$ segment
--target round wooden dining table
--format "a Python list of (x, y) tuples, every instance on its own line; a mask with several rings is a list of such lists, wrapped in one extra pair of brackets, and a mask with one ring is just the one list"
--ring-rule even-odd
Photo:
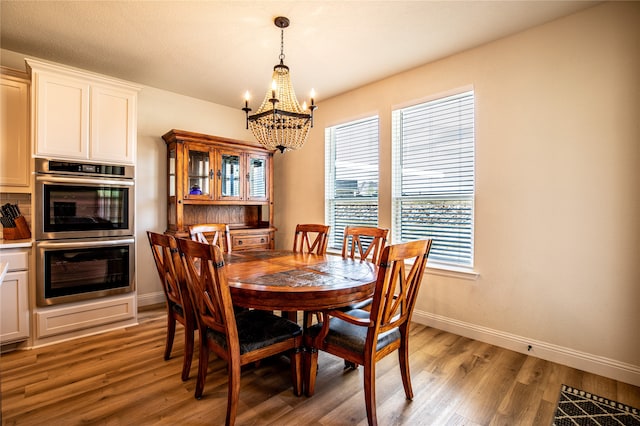
[(241, 251), (224, 254), (225, 268), (234, 305), (257, 309), (289, 311), (317, 311), (342, 307), (371, 297), (374, 289), (378, 267), (370, 262), (348, 259), (329, 254), (321, 255), (280, 250), (266, 250), (262, 251)]

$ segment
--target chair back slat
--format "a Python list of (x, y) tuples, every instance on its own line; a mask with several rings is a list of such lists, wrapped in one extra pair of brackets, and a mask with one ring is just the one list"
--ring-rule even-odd
[(226, 275), (223, 256), (220, 248), (216, 245), (183, 239), (178, 239), (179, 249), (183, 256), (183, 261), (187, 275), (187, 281), (200, 327), (207, 327), (227, 335), (227, 340), (238, 341), (237, 332), (230, 292)]
[(227, 253), (231, 252), (232, 248), (229, 228), (228, 224), (208, 223), (196, 224), (188, 226), (190, 236), (192, 240), (208, 244), (219, 246), (223, 252)]
[(362, 227), (346, 226), (344, 232), (342, 251), (342, 257), (354, 259), (369, 260), (375, 264), (379, 263), (381, 253), (385, 246), (387, 237), (389, 230), (384, 228), (370, 227)]
[(305, 253), (325, 254), (327, 249), (328, 237), (330, 226), (319, 224), (298, 224), (295, 231), (293, 249), (294, 252)]
[(163, 289), (168, 301), (182, 306), (184, 305), (183, 298), (188, 297), (187, 290), (177, 245), (175, 238), (170, 235), (161, 234), (147, 231), (148, 238), (153, 256), (160, 279), (163, 285)]
[[(428, 239), (399, 244), (385, 247), (380, 258), (379, 271), (371, 307), (371, 319), (377, 326), (369, 330), (370, 334), (375, 334), (399, 327), (408, 322), (416, 301), (416, 297), (421, 283), (432, 241)], [(409, 260), (413, 260), (413, 264), (409, 267), (404, 263)]]

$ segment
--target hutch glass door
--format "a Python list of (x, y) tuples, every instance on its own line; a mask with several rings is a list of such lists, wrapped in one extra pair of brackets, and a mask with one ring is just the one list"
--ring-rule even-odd
[(186, 188), (186, 192), (190, 198), (201, 198), (197, 196), (209, 198), (211, 197), (210, 179), (210, 172), (212, 169), (210, 161), (210, 151), (201, 151), (189, 149), (188, 154), (188, 187)]
[(221, 197), (230, 198), (241, 198), (240, 163), (240, 155), (223, 153), (221, 156), (221, 163), (220, 167), (221, 173), (220, 180), (221, 178)]
[(176, 152), (175, 148), (168, 151), (168, 178), (169, 180), (168, 185), (169, 197), (176, 197)]
[(267, 196), (267, 159), (263, 156), (258, 156), (250, 155), (248, 158), (248, 182), (249, 186), (248, 193), (248, 198), (256, 200), (266, 200)]

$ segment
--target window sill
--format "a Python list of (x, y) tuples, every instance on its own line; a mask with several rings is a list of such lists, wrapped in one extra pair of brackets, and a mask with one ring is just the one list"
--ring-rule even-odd
[[(428, 262), (424, 272), (429, 274), (473, 281), (477, 280), (480, 273), (472, 269), (434, 262)], [(341, 250), (338, 250), (329, 248), (326, 253), (333, 255), (341, 256)]]
[(427, 266), (425, 269), (425, 273), (432, 275), (439, 275), (445, 277), (455, 278), (459, 278), (465, 280), (473, 281), (477, 280), (481, 273), (476, 271), (470, 268), (464, 268), (457, 266), (448, 265), (440, 263), (431, 262), (427, 262)]
[(463, 279), (475, 281), (480, 274), (476, 271), (470, 268), (459, 267), (445, 264), (441, 264), (434, 262), (428, 262), (425, 271), (427, 274), (443, 276), (447, 277)]

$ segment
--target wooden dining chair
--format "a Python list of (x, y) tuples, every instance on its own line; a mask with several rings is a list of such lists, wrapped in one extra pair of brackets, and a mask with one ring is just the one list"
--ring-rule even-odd
[[(413, 397), (409, 367), (409, 326), (431, 245), (431, 239), (392, 245), (384, 248), (380, 260), (379, 269), (370, 311), (355, 309), (350, 311), (332, 310), (322, 312), (322, 322), (311, 326), (305, 333), (305, 375), (306, 394), (311, 397), (315, 390), (318, 350), (324, 351), (364, 366), (364, 380), (365, 402), (368, 421), (370, 425), (377, 425), (375, 394), (375, 368), (376, 362), (398, 349), (400, 371), (406, 397), (410, 401)], [(413, 260), (413, 265), (405, 265), (405, 260)]]
[(164, 355), (165, 360), (170, 359), (176, 328), (176, 321), (184, 325), (184, 356), (181, 380), (186, 381), (189, 377), (194, 348), (194, 334), (196, 327), (196, 320), (188, 290), (176, 240), (173, 236), (155, 233), (148, 230), (147, 234), (153, 256), (166, 298), (167, 316), (167, 334)]
[(389, 229), (374, 227), (346, 226), (344, 232), (342, 251), (342, 257), (345, 258), (367, 260), (377, 265), (379, 261), (382, 251), (385, 246)]
[[(300, 253), (306, 253), (325, 254), (327, 249), (330, 226), (321, 224), (298, 224), (295, 230), (293, 248), (293, 252)], [(291, 311), (281, 313), (286, 317), (293, 321), (297, 321), (297, 312)], [(304, 324), (306, 325), (310, 320), (312, 312), (304, 312)]]
[(188, 228), (191, 239), (198, 242), (211, 244), (219, 246), (223, 252), (230, 253), (232, 250), (231, 239), (228, 224), (210, 223), (206, 223), (204, 224), (197, 224), (189, 225)]
[[(345, 226), (344, 233), (342, 251), (342, 258), (366, 260), (378, 265), (382, 251), (386, 245), (386, 241), (389, 230), (385, 228), (371, 227), (363, 227)], [(364, 301), (358, 302), (341, 310), (357, 309), (361, 309), (371, 304), (372, 298)]]
[(178, 242), (187, 275), (187, 282), (192, 298), (198, 322), (200, 340), (198, 373), (195, 392), (197, 400), (202, 397), (208, 366), (209, 352), (213, 351), (216, 355), (227, 362), (228, 386), (226, 425), (234, 425), (238, 407), (240, 386), (241, 366), (287, 351), (290, 356), (293, 391), (296, 396), (300, 395), (302, 390), (301, 362), (302, 330), (300, 326), (286, 319), (261, 310), (245, 310), (234, 314), (231, 296), (226, 274), (223, 254), (218, 246), (205, 244), (181, 238)]
[(325, 254), (327, 248), (330, 226), (319, 224), (297, 224), (295, 231), (293, 248), (293, 252), (308, 253)]
[[(389, 229), (376, 227), (346, 226), (344, 232), (342, 250), (341, 254), (343, 258), (366, 260), (378, 265), (382, 251), (386, 245)], [(346, 311), (354, 309), (368, 309), (372, 302), (372, 297), (366, 300), (355, 303), (340, 309)], [(345, 369), (350, 368), (356, 369), (358, 365), (345, 359)]]

